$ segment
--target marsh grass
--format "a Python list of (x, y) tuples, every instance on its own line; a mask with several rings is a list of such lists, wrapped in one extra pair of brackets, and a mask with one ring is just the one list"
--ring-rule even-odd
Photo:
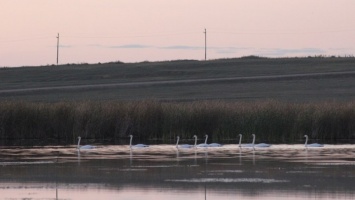
[(202, 138), (206, 133), (211, 138), (209, 142), (215, 141), (227, 143), (235, 143), (239, 133), (244, 135), (245, 141), (250, 140), (253, 133), (257, 135), (257, 142), (282, 143), (298, 143), (303, 141), (303, 135), (308, 134), (311, 139), (327, 143), (337, 143), (355, 139), (355, 102), (341, 103), (313, 103), (301, 104), (270, 101), (247, 103), (219, 101), (204, 101), (172, 103), (161, 102), (152, 100), (129, 102), (70, 102), (48, 103), (14, 102), (0, 102), (0, 135), (1, 139), (17, 140), (22, 139), (49, 139), (61, 141), (74, 142), (79, 135), (86, 139), (109, 140), (116, 140), (125, 139), (130, 133), (140, 140), (160, 139), (167, 143), (172, 143), (178, 134), (181, 138), (191, 138), (195, 134)]

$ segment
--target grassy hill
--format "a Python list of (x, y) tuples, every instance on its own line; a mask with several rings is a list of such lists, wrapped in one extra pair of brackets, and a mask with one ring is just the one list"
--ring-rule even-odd
[(297, 102), (320, 101), (347, 101), (355, 98), (355, 58), (321, 57), (299, 58), (263, 58), (250, 56), (242, 58), (205, 61), (183, 60), (177, 61), (130, 63), (126, 64), (117, 62), (102, 64), (85, 64), (35, 67), (5, 68), (0, 69), (0, 100), (23, 100), (49, 102), (88, 100), (98, 101), (107, 100), (130, 100), (153, 99), (168, 101), (187, 101), (216, 99), (250, 101), (268, 99)]

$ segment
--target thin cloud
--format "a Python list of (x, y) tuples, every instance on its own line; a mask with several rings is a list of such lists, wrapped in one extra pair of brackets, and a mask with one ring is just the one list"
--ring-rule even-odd
[(212, 49), (216, 51), (216, 53), (221, 54), (233, 54), (243, 51), (247, 50), (250, 48), (246, 48), (240, 47), (241, 48), (233, 47), (211, 47), (208, 49)]
[[(75, 46), (69, 45), (59, 45), (59, 48), (73, 48)], [(55, 47), (57, 47), (56, 45)]]
[(152, 48), (153, 46), (146, 45), (136, 44), (127, 44), (129, 45), (125, 45), (111, 46), (107, 47), (109, 48), (113, 48), (126, 49), (137, 49), (148, 48)]
[[(271, 56), (281, 57), (285, 56), (304, 55), (316, 55), (325, 54), (326, 52), (325, 50), (317, 48), (303, 48), (295, 49), (273, 48), (264, 48), (260, 49), (248, 47), (238, 47), (228, 46), (224, 47), (216, 46), (207, 46), (207, 51), (213, 51), (218, 54), (223, 54), (227, 55), (236, 54), (254, 55)], [(149, 49), (172, 50), (178, 50), (195, 51), (199, 51), (204, 49), (206, 47), (202, 46), (178, 45), (164, 46), (157, 46), (141, 44), (133, 44), (117, 45), (111, 46), (96, 44), (90, 44), (91, 47), (103, 48), (122, 49)], [(72, 46), (65, 46), (66, 48), (70, 48)]]
[(164, 49), (179, 50), (197, 50), (204, 49), (204, 47), (196, 46), (180, 45), (175, 45), (171, 46), (159, 47), (160, 49)]

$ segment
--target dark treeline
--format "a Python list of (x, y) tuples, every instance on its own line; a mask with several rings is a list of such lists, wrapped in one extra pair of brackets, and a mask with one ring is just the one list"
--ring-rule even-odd
[(126, 139), (130, 133), (140, 140), (159, 139), (170, 144), (178, 135), (182, 138), (192, 138), (196, 133), (200, 138), (208, 134), (211, 141), (220, 141), (226, 143), (236, 142), (239, 133), (244, 135), (247, 141), (253, 133), (257, 135), (257, 141), (273, 143), (298, 143), (303, 141), (303, 135), (308, 134), (311, 139), (327, 143), (348, 143), (355, 138), (355, 102), (341, 103), (311, 103), (303, 104), (285, 103), (273, 101), (246, 103), (219, 101), (209, 101), (169, 103), (150, 100), (145, 101), (125, 102), (68, 102), (54, 103), (0, 102), (0, 138), (4, 140), (37, 139), (49, 139), (73, 143), (79, 135), (85, 139), (106, 140), (116, 140)]

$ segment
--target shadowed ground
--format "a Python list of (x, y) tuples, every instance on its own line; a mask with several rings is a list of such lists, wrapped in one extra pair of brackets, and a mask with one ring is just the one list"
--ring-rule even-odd
[(250, 59), (246, 58), (239, 59), (233, 59), (206, 61), (184, 61), (133, 63), (129, 64), (115, 63), (88, 65), (75, 65), (55, 66), (12, 68), (0, 69), (0, 75), (2, 83), (0, 87), (0, 100), (25, 100), (36, 101), (89, 100), (131, 100), (154, 99), (168, 101), (187, 101), (217, 99), (250, 101), (268, 99), (297, 102), (338, 101), (347, 101), (355, 99), (355, 58), (281, 58), (277, 59), (257, 58)]

